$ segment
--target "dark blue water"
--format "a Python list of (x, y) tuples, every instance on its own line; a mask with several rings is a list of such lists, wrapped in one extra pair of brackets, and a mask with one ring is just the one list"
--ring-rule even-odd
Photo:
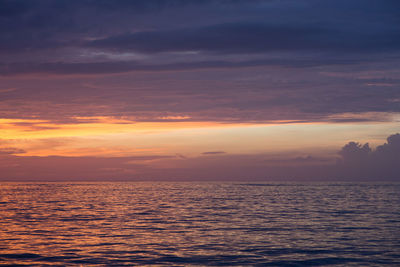
[(352, 184), (339, 183), (333, 184), (273, 184), (237, 183), (0, 183), (0, 265), (59, 266), (128, 266), (137, 265), (192, 266), (316, 266), (328, 265), (349, 266), (400, 266), (400, 184), (370, 184), (366, 183)]

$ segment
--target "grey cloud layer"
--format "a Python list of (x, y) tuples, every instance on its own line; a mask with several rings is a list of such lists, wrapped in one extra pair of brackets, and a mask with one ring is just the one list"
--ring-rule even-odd
[(2, 117), (17, 118), (34, 116), (60, 122), (71, 121), (77, 116), (131, 116), (138, 120), (156, 120), (170, 116), (186, 116), (193, 120), (233, 121), (240, 122), (282, 120), (346, 122), (387, 120), (387, 115), (351, 116), (335, 116), (341, 113), (400, 113), (400, 83), (396, 79), (400, 74), (399, 1), (361, 0), (344, 1), (288, 0), (229, 1), (225, 0), (191, 1), (167, 0), (125, 1), (16, 0), (12, 1), (0, 0), (0, 111)]
[[(386, 121), (392, 119), (389, 113), (400, 112), (400, 82), (395, 78), (400, 72), (386, 72), (387, 65), (382, 65), (377, 70), (378, 74), (387, 78), (362, 78), (370, 69), (368, 65), (356, 71), (352, 66), (323, 67), (286, 69), (272, 67), (265, 69), (260, 67), (190, 70), (161, 72), (141, 71), (140, 73), (109, 76), (83, 76), (79, 77), (59, 76), (51, 78), (27, 77), (3, 78), (0, 94), (0, 112), (2, 117), (15, 118), (32, 118), (32, 116), (57, 122), (78, 122), (72, 117), (102, 116), (129, 117), (135, 121), (158, 121), (175, 116), (182, 116), (194, 121), (263, 122), (279, 120), (346, 122), (373, 121)], [(72, 72), (79, 70), (79, 66), (70, 65), (68, 69)], [(57, 66), (49, 66), (49, 71), (58, 72)], [(91, 71), (88, 66), (82, 71)], [(356, 113), (343, 116), (342, 113)]]
[[(80, 57), (83, 48), (104, 51), (133, 51), (139, 53), (179, 52), (198, 51), (205, 53), (234, 54), (265, 53), (279, 51), (333, 53), (337, 56), (343, 53), (374, 54), (399, 50), (400, 36), (398, 29), (400, 23), (396, 15), (397, 2), (372, 0), (364, 1), (336, 1), (327, 5), (314, 0), (292, 1), (184, 1), (168, 0), (130, 1), (50, 1), (46, 0), (32, 1), (12, 1), (2, 0), (1, 4), (0, 17), (0, 54), (11, 64), (13, 60), (6, 56), (11, 53), (14, 59), (20, 57), (27, 63), (71, 62), (71, 58), (82, 63), (90, 63)], [(192, 62), (189, 54), (183, 61), (187, 63)], [(59, 51), (48, 58), (50, 51)], [(115, 68), (115, 72), (127, 70)], [(222, 61), (218, 57), (213, 61)]]
[(275, 51), (325, 51), (348, 52), (379, 52), (400, 49), (400, 35), (397, 31), (384, 34), (380, 33), (365, 33), (349, 32), (344, 29), (331, 29), (319, 27), (312, 25), (284, 25), (245, 23), (230, 23), (198, 28), (193, 28), (170, 31), (151, 31), (120, 35), (92, 41), (88, 45), (92, 47), (121, 51), (128, 50), (145, 53), (203, 51), (221, 53), (259, 53)]

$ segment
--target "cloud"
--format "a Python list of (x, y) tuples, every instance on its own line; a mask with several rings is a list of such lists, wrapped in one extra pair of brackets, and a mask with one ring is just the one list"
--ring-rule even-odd
[(178, 155), (174, 156), (112, 157), (68, 157), (52, 156), (40, 157), (5, 155), (0, 155), (0, 180), (15, 181), (38, 181), (49, 180), (53, 181), (78, 180), (139, 180), (196, 181), (208, 180), (221, 181), (226, 180), (230, 181), (235, 180), (299, 180), (306, 179), (317, 180), (322, 169), (326, 171), (327, 162), (322, 163), (316, 160), (317, 164), (311, 168), (309, 163), (303, 166), (289, 160), (285, 162), (265, 161), (269, 157), (265, 155), (220, 155), (216, 157), (208, 157), (202, 156), (190, 158)]
[(339, 154), (343, 159), (343, 161), (350, 162), (363, 160), (367, 159), (367, 158), (371, 152), (371, 148), (370, 148), (368, 143), (362, 145), (356, 142), (350, 142), (344, 146), (340, 151)]
[(274, 51), (323, 51), (350, 52), (354, 53), (380, 51), (399, 50), (400, 36), (397, 32), (384, 34), (366, 34), (342, 31), (341, 30), (319, 27), (312, 25), (282, 25), (242, 22), (213, 25), (202, 28), (193, 28), (168, 31), (150, 31), (119, 35), (91, 41), (87, 45), (91, 47), (120, 51), (133, 51), (145, 53), (175, 52), (204, 51), (218, 53), (264, 53)]
[[(0, 46), (0, 113), (3, 118), (42, 118), (60, 122), (74, 122), (76, 116), (97, 116), (130, 117), (137, 121), (156, 121), (162, 118), (187, 118), (192, 121), (247, 122), (263, 122), (280, 121), (350, 123), (373, 121), (392, 121), (391, 114), (400, 112), (399, 72), (399, 38), (398, 2), (373, 0), (333, 1), (329, 4), (314, 0), (206, 1), (155, 0), (139, 1), (95, 1), (91, 0), (73, 1), (29, 1), (1, 1)], [(96, 85), (92, 88), (82, 85), (89, 82)]]
[(396, 180), (400, 180), (400, 134), (398, 133), (387, 137), (387, 143), (379, 146), (374, 150), (370, 148), (368, 143), (363, 145), (356, 142), (350, 142), (343, 147), (339, 152), (341, 159), (338, 163), (339, 172), (342, 176), (352, 178), (362, 179), (385, 180), (389, 179)]
[(3, 147), (1, 148), (0, 149), (0, 155), (10, 155), (21, 154), (26, 153), (26, 151), (22, 149), (10, 147)]
[(215, 155), (224, 154), (227, 152), (221, 151), (209, 151), (207, 152), (203, 152), (202, 155)]
[[(130, 51), (147, 54), (171, 52), (200, 51), (202, 55), (210, 53), (217, 57), (212, 61), (224, 61), (218, 56), (228, 54), (247, 54), (289, 51), (302, 55), (306, 50), (315, 53), (329, 53), (326, 60), (345, 54), (348, 62), (352, 60), (351, 53), (361, 54), (365, 61), (373, 54), (391, 53), (398, 50), (400, 39), (397, 29), (396, 11), (397, 4), (392, 1), (337, 1), (333, 4), (325, 5), (312, 0), (304, 0), (297, 4), (290, 1), (222, 1), (215, 0), (203, 1), (158, 0), (138, 1), (94, 1), (90, 0), (78, 1), (50, 1), (44, 0), (35, 2), (20, 0), (16, 1), (2, 1), (0, 12), (4, 26), (0, 26), (0, 58), (2, 62), (13, 63), (23, 63), (33, 68), (37, 64), (50, 64), (58, 62), (66, 64), (77, 63), (93, 63), (89, 56), (96, 52), (115, 51), (119, 52)], [(193, 64), (192, 55), (188, 54), (183, 61)], [(120, 71), (116, 65), (113, 73)], [(343, 9), (349, 10), (343, 15)]]
[(15, 180), (30, 181), (58, 181), (67, 180), (71, 181), (76, 180), (143, 180), (142, 175), (152, 169), (148, 167), (149, 162), (165, 159), (173, 157), (167, 155), (119, 157), (72, 157), (50, 156), (43, 157), (27, 156), (15, 156), (9, 153), (5, 154), (0, 153), (0, 180), (4, 180), (11, 181)]
[[(191, 121), (243, 122), (262, 123), (270, 123), (286, 121), (305, 122), (353, 123), (373, 121), (389, 122), (395, 119), (395, 113), (400, 112), (400, 105), (392, 99), (400, 99), (400, 91), (397, 86), (374, 87), (365, 85), (365, 80), (356, 79), (360, 75), (364, 75), (362, 71), (352, 71), (352, 67), (337, 66), (340, 72), (351, 72), (356, 78), (338, 77), (330, 78), (318, 72), (318, 68), (300, 68), (296, 69), (276, 68), (248, 68), (204, 69), (193, 71), (178, 72), (174, 71), (130, 73), (106, 77), (101, 75), (85, 76), (55, 77), (51, 78), (43, 73), (34, 77), (11, 77), (3, 78), (4, 86), (18, 88), (18, 90), (1, 93), (0, 102), (0, 113), (3, 118), (34, 118), (60, 123), (78, 123), (77, 117), (97, 117), (101, 116), (118, 117), (128, 117), (132, 121), (161, 121), (167, 118), (186, 118)], [(81, 67), (86, 72), (95, 72), (97, 65), (78, 66), (70, 65), (65, 71), (78, 73)], [(395, 76), (399, 73), (388, 71), (383, 67), (378, 69), (382, 76)], [(53, 72), (64, 71), (62, 66), (49, 66), (48, 70)], [(93, 86), (86, 86), (89, 81)]]
[(379, 146), (374, 150), (370, 148), (368, 144), (362, 144), (355, 142), (349, 142), (339, 151), (340, 159), (336, 163), (334, 158), (327, 156), (316, 156), (307, 154), (305, 150), (277, 155), (261, 154), (227, 154), (220, 151), (208, 151), (197, 157), (185, 157), (180, 154), (172, 155), (158, 155), (123, 157), (68, 157), (54, 156), (38, 157), (15, 155), (17, 153), (24, 152), (13, 149), (3, 149), (4, 153), (0, 153), (0, 180), (142, 180), (197, 181), (206, 180), (221, 181), (225, 180), (250, 181), (400, 181), (400, 134), (395, 134), (388, 137), (386, 143)]
[[(307, 58), (268, 58), (245, 60), (239, 60), (221, 59), (217, 60), (183, 61), (162, 64), (151, 62), (129, 61), (112, 61), (90, 62), (55, 62), (35, 63), (29, 62), (7, 63), (0, 63), (0, 76), (9, 76), (25, 74), (43, 74), (66, 75), (84, 75), (111, 74), (133, 72), (159, 72), (182, 71), (199, 70), (222, 69), (234, 69), (254, 67), (272, 66), (294, 68), (309, 68), (321, 66), (340, 65), (355, 64), (364, 62), (363, 58), (354, 58), (350, 62), (348, 58), (328, 57), (320, 58), (311, 55)], [(370, 57), (369, 61), (373, 60)]]
[[(0, 17), (2, 21), (0, 28), (0, 54), (12, 54), (16, 56), (27, 53), (29, 57), (38, 52), (44, 57), (52, 50), (70, 47), (78, 47), (86, 40), (94, 37), (108, 35), (116, 32), (150, 27), (153, 23), (159, 23), (161, 11), (169, 13), (185, 9), (195, 12), (198, 6), (228, 6), (232, 3), (218, 4), (219, 1), (148, 0), (144, 1), (113, 1), (101, 0), (97, 1), (91, 0), (74, 1), (64, 0), (54, 1), (42, 0), (33, 2), (28, 0), (1, 0)], [(168, 14), (169, 21), (174, 21)], [(239, 3), (244, 1), (235, 1)]]

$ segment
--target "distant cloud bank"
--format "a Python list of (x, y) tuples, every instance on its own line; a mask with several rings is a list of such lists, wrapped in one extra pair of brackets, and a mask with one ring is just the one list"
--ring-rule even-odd
[(339, 152), (341, 158), (338, 162), (339, 171), (343, 176), (351, 178), (381, 180), (391, 179), (392, 180), (400, 180), (400, 134), (398, 133), (387, 137), (387, 143), (379, 146), (374, 150), (370, 148), (368, 143), (362, 145), (362, 144), (355, 142), (350, 142), (343, 147)]
[(400, 181), (400, 133), (388, 137), (387, 142), (372, 150), (368, 144), (362, 144), (355, 142), (349, 142), (338, 152), (339, 158), (336, 163), (326, 159), (311, 156), (299, 157), (294, 157), (290, 154), (282, 154), (279, 159), (266, 154), (240, 155), (232, 155), (223, 151), (207, 151), (196, 157), (188, 157), (181, 155), (122, 157), (59, 157), (52, 156), (38, 157), (15, 155), (24, 151), (12, 148), (6, 148), (0, 151), (0, 180), (12, 181), (59, 180), (101, 180), (150, 181), (154, 180), (175, 181)]

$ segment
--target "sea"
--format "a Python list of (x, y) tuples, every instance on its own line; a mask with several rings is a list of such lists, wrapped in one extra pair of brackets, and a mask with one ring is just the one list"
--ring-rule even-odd
[(400, 266), (400, 183), (294, 183), (208, 182), (65, 182), (28, 183), (3, 182), (0, 186), (0, 266)]

